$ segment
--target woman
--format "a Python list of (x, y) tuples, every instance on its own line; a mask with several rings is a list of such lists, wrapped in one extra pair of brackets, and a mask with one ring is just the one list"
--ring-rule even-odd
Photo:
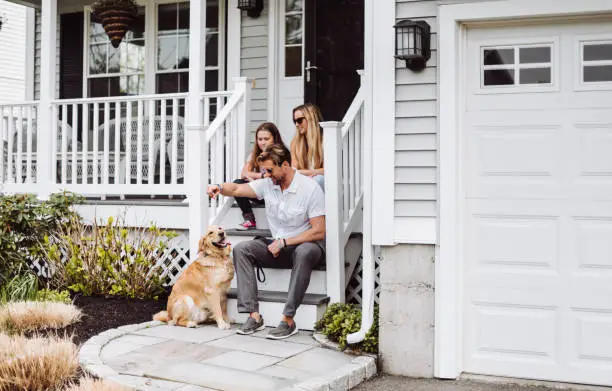
[[(257, 163), (257, 158), (266, 147), (273, 144), (284, 144), (280, 132), (274, 123), (268, 122), (263, 122), (257, 129), (255, 135), (255, 140), (251, 154), (249, 155), (246, 163), (243, 168), (240, 179), (235, 180), (234, 183), (247, 183), (251, 181), (263, 178), (263, 175)], [(239, 225), (237, 229), (242, 230), (249, 230), (257, 228), (256, 221), (252, 208), (251, 202), (262, 204), (259, 200), (242, 197), (236, 197), (235, 199), (241, 210), (244, 221)]]
[(293, 120), (296, 127), (296, 133), (291, 143), (290, 148), (292, 159), (292, 164), (301, 174), (309, 176), (316, 180), (324, 191), (324, 161), (322, 139), (322, 130), (319, 124), (322, 120), (322, 116), (319, 108), (315, 105), (307, 102), (306, 104), (298, 106), (293, 109)]

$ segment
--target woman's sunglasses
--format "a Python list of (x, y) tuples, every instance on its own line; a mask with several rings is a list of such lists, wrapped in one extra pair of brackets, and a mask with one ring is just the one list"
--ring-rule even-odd
[(294, 123), (296, 124), (300, 124), (300, 126), (305, 119), (305, 117), (300, 117), (296, 119), (294, 119)]

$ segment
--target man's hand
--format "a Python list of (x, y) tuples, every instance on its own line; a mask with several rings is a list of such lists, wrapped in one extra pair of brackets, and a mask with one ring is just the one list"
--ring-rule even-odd
[(282, 245), (279, 240), (275, 240), (268, 246), (268, 250), (275, 258), (278, 257), (282, 248)]
[(215, 185), (209, 185), (207, 189), (207, 192), (210, 198), (215, 198), (220, 194), (220, 190), (219, 186)]

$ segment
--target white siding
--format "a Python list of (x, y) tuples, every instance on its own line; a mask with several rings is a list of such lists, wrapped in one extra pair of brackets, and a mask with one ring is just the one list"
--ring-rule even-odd
[(5, 1), (0, 0), (0, 16), (7, 18), (0, 31), (0, 46), (2, 49), (2, 59), (0, 62), (0, 102), (15, 101), (24, 101), (26, 97), (26, 24), (27, 26), (26, 14), (27, 8), (23, 6)]
[(252, 92), (251, 110), (250, 117), (250, 128), (253, 132), (258, 125), (268, 119), (267, 106), (268, 91), (267, 90), (268, 82), (267, 78), (268, 72), (268, 12), (269, 8), (268, 1), (266, 0), (261, 15), (257, 18), (251, 18), (246, 15), (246, 12), (242, 12), (241, 21), (241, 43), (240, 66), (241, 75), (255, 79), (256, 85)]
[[(34, 59), (34, 99), (38, 100), (40, 96), (40, 65), (41, 43), (41, 12), (37, 8), (35, 18), (35, 41), (34, 48), (35, 52)], [(56, 97), (59, 97), (60, 69), (60, 19), (58, 14), (57, 28), (56, 49)]]

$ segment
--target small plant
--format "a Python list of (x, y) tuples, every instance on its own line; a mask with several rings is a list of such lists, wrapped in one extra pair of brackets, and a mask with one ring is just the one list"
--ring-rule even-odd
[(45, 238), (45, 250), (53, 273), (49, 284), (56, 289), (67, 289), (86, 296), (95, 295), (106, 295), (145, 299), (156, 298), (163, 290), (159, 267), (156, 265), (160, 257), (164, 255), (169, 240), (177, 235), (173, 232), (164, 231), (155, 226), (144, 228), (136, 228), (129, 230), (123, 226), (122, 220), (110, 217), (105, 225), (94, 222), (92, 226), (87, 226), (81, 220), (65, 226), (57, 237)]
[[(361, 326), (361, 310), (354, 304), (332, 303), (327, 309), (323, 316), (315, 325), (315, 330), (320, 332), (326, 336), (332, 341), (338, 343), (339, 347), (343, 350), (347, 348), (347, 335), (358, 331)], [(369, 353), (378, 353), (378, 305), (374, 306), (374, 323), (366, 335), (365, 340), (353, 347)]]
[(0, 279), (9, 280), (21, 272), (27, 270), (23, 266), (29, 267), (30, 262), (37, 260), (42, 260), (40, 244), (45, 236), (53, 234), (61, 227), (75, 220), (79, 217), (72, 208), (73, 205), (81, 202), (83, 198), (71, 193), (52, 194), (49, 200), (43, 201), (38, 200), (34, 194), (0, 195)]
[(67, 338), (46, 337), (48, 338), (39, 337), (27, 338), (19, 335), (11, 336), (0, 333), (0, 391), (26, 390), (31, 391), (57, 390), (66, 385), (76, 375), (78, 367), (77, 346)]
[(44, 288), (36, 292), (34, 299), (36, 301), (56, 302), (68, 304), (72, 303), (69, 291), (65, 290), (60, 291), (48, 289)]
[(38, 289), (38, 279), (30, 269), (25, 265), (23, 264), (16, 268), (15, 273), (8, 279), (4, 282), (0, 281), (0, 304), (12, 301), (32, 300), (36, 297)]
[(23, 333), (21, 332), (43, 329), (58, 329), (63, 328), (80, 320), (82, 313), (77, 307), (72, 304), (68, 304), (56, 302), (24, 301), (22, 302), (12, 302), (0, 306), (0, 330), (10, 331), (12, 333)]

